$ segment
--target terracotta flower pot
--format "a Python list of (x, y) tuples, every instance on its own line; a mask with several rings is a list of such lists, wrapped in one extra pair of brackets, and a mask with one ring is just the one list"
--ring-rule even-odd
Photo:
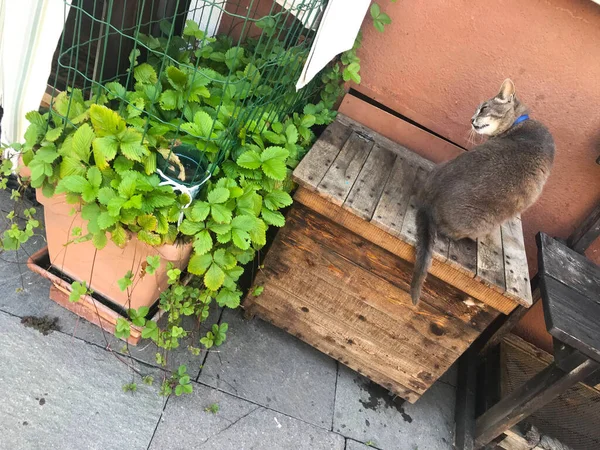
[[(137, 309), (142, 306), (151, 306), (168, 286), (167, 263), (170, 262), (176, 267), (183, 270), (187, 266), (192, 250), (192, 244), (178, 245), (166, 245), (154, 247), (140, 241), (134, 235), (124, 248), (120, 248), (110, 240), (102, 250), (97, 250), (91, 241), (76, 243), (68, 243), (75, 239), (71, 231), (77, 227), (82, 229), (81, 237), (87, 234), (86, 221), (82, 219), (76, 205), (67, 204), (64, 195), (57, 195), (47, 199), (39, 189), (36, 197), (44, 207), (45, 224), (49, 255), (52, 265), (73, 279), (86, 282), (92, 290), (124, 307)], [(142, 276), (143, 264), (148, 256), (160, 255), (160, 268), (152, 275), (146, 274)], [(133, 283), (128, 292), (120, 290), (117, 281), (125, 276), (129, 270), (133, 273)]]

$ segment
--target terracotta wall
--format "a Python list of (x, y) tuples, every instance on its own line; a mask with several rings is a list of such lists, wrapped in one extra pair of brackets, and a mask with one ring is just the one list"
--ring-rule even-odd
[[(567, 237), (600, 200), (600, 167), (595, 162), (600, 152), (600, 5), (588, 0), (495, 0), (483, 2), (470, 0), (412, 0), (395, 2), (378, 2), (393, 20), (383, 35), (375, 31), (368, 18), (363, 26), (362, 83), (355, 89), (465, 148), (473, 147), (467, 140), (470, 118), (479, 102), (495, 94), (503, 79), (511, 77), (516, 84), (518, 96), (531, 108), (533, 117), (542, 121), (551, 129), (557, 144), (555, 167), (544, 193), (538, 203), (522, 216), (531, 270), (536, 271), (535, 232), (542, 230), (554, 236)], [(540, 308), (526, 317), (525, 333), (540, 346), (549, 342), (544, 334)], [(596, 242), (587, 255), (600, 264), (600, 242)]]

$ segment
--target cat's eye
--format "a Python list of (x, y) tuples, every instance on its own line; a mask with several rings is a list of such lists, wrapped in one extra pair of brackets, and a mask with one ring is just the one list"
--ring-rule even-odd
[(480, 108), (480, 113), (482, 112), (487, 108), (489, 107), (486, 105), (482, 105)]

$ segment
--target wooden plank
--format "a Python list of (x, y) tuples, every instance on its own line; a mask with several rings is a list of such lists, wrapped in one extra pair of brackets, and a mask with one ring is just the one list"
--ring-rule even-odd
[[(329, 218), (347, 229), (363, 237), (369, 241), (409, 262), (414, 262), (414, 247), (400, 239), (394, 238), (384, 231), (370, 223), (363, 220), (342, 208), (332, 204), (322, 197), (303, 188), (299, 188), (294, 197), (296, 201), (307, 206), (322, 215)], [(430, 273), (436, 277), (457, 288), (474, 299), (478, 300), (505, 314), (509, 313), (518, 305), (515, 301), (485, 286), (481, 283), (448, 265), (444, 264), (438, 260), (439, 256), (435, 253)]]
[(573, 364), (570, 371), (566, 373), (552, 364), (519, 388), (515, 390), (479, 417), (476, 422), (475, 436), (475, 446), (480, 447), (487, 444), (508, 429), (515, 425), (538, 409), (542, 407), (574, 385), (593, 373), (600, 367), (597, 363), (591, 360), (587, 360), (582, 364)]
[[(273, 306), (268, 309), (256, 303), (248, 297), (244, 305), (250, 300), (251, 302), (249, 306), (252, 314), (256, 314), (337, 360), (399, 396), (412, 403), (416, 402), (421, 395), (392, 378), (380, 365), (380, 361), (372, 358), (371, 354), (357, 345), (348, 345), (347, 338), (343, 329), (334, 323), (331, 327), (321, 325), (318, 316), (316, 321), (311, 321), (310, 309), (300, 303), (298, 305), (299, 309), (290, 308), (287, 302), (287, 293), (271, 287), (267, 286), (261, 295)], [(360, 343), (368, 346), (368, 342)], [(308, 309), (307, 313), (303, 308)]]
[(352, 130), (338, 121), (336, 121), (329, 125), (307, 154), (301, 161), (294, 171), (293, 174), (294, 181), (300, 185), (310, 190), (315, 190), (336, 157), (351, 134)]
[[(298, 233), (286, 237), (277, 248), (279, 253), (270, 257), (271, 261), (262, 269), (272, 275), (271, 280), (290, 292), (298, 292), (298, 296), (315, 307), (325, 310), (357, 332), (363, 331), (390, 351), (410, 360), (402, 363), (404, 367), (419, 364), (434, 377), (441, 376), (480, 333), (466, 323), (429, 306), (418, 311), (411, 307), (410, 297), (406, 291), (399, 289), (370, 271), (365, 270), (348, 259)], [(367, 321), (355, 321), (355, 314), (360, 310)], [(422, 348), (429, 349), (423, 355)], [(310, 264), (305, 263), (309, 258)]]
[(598, 204), (590, 214), (575, 230), (568, 239), (568, 246), (578, 253), (584, 253), (587, 248), (600, 236), (600, 204)]
[(429, 169), (433, 168), (435, 164), (419, 155), (374, 131), (371, 129), (341, 113), (338, 113), (336, 120), (358, 132), (369, 139), (373, 140), (376, 144), (393, 151), (406, 160), (415, 164)]
[(598, 298), (594, 299), (587, 298), (575, 290), (558, 281), (552, 277), (541, 274), (541, 288), (546, 324), (548, 331), (551, 335), (597, 361), (600, 361), (600, 303), (597, 303)]
[(390, 175), (386, 183), (378, 204), (376, 208), (371, 222), (383, 230), (395, 236), (399, 236), (406, 211), (412, 192), (412, 188), (419, 166), (412, 161), (408, 161), (399, 155), (396, 159)]
[(457, 241), (453, 240), (449, 240), (449, 246), (447, 263), (453, 267), (471, 277), (475, 277), (477, 268), (477, 242), (470, 239), (462, 239)]
[(372, 150), (349, 194), (344, 204), (344, 208), (352, 212), (358, 216), (366, 220), (370, 220), (388, 179), (396, 158), (394, 153), (378, 145), (374, 145)]
[(279, 233), (277, 237), (293, 242), (301, 248), (304, 244), (297, 234), (306, 234), (316, 243), (331, 250), (372, 274), (377, 276), (380, 280), (371, 283), (388, 283), (399, 289), (400, 293), (393, 296), (380, 294), (376, 307), (393, 316), (415, 314), (423, 319), (436, 322), (435, 333), (436, 339), (447, 332), (446, 328), (454, 329), (473, 328), (479, 333), (486, 329), (499, 313), (482, 303), (475, 305), (473, 299), (464, 295), (461, 291), (433, 277), (428, 278), (424, 284), (422, 296), (423, 308), (414, 308), (408, 294), (412, 275), (412, 264), (387, 251), (382, 250), (379, 246), (353, 233), (349, 233), (342, 227), (300, 204), (296, 204), (287, 217), (286, 229)]
[(500, 226), (493, 231), (493, 232), (486, 236), (477, 240), (477, 272), (475, 278), (501, 293), (505, 292), (505, 282), (504, 265), (502, 245), (502, 236)]
[(600, 301), (600, 266), (593, 263), (584, 256), (570, 249), (554, 239), (543, 233), (539, 233), (536, 238), (538, 242), (539, 253), (541, 261), (541, 272), (551, 276), (589, 299), (596, 301)]
[(531, 306), (533, 302), (532, 297), (528, 266), (521, 221), (520, 218), (514, 218), (501, 225), (506, 288), (506, 295), (510, 296), (527, 307)]
[(336, 205), (341, 206), (346, 199), (374, 145), (374, 142), (355, 132), (352, 133), (333, 162), (317, 187), (317, 191), (324, 197)]

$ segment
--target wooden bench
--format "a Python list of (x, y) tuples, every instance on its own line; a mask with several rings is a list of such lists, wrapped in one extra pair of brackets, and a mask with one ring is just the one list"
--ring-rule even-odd
[(532, 300), (520, 218), (513, 219), (479, 242), (465, 240), (458, 242), (440, 238), (436, 244), (433, 264), (423, 288), (421, 303), (413, 307), (408, 291), (413, 268), (415, 236), (415, 192), (434, 164), (341, 114), (327, 129), (295, 170), (294, 177), (299, 186), (285, 226), (278, 234), (254, 283), (265, 288), (259, 297), (249, 295), (243, 304), (249, 316), (257, 315), (293, 334), (407, 400), (413, 403), (445, 372), (497, 316), (510, 313), (517, 305), (531, 306)]

